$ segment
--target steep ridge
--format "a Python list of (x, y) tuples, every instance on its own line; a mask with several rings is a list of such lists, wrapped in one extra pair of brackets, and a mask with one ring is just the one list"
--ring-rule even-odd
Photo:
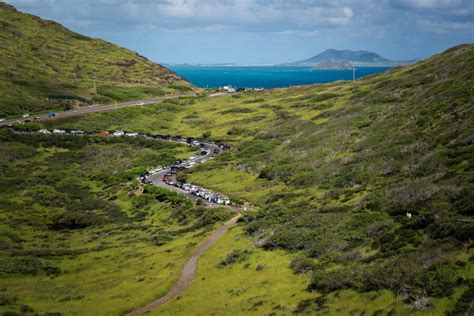
[(0, 3), (0, 80), (0, 116), (13, 115), (40, 111), (52, 108), (56, 109), (69, 108), (77, 104), (108, 103), (112, 101), (125, 101), (179, 93), (192, 89), (191, 85), (169, 70), (162, 66), (154, 63), (134, 52), (99, 39), (95, 39), (72, 32), (56, 22), (42, 19), (32, 15), (19, 12), (12, 6)]

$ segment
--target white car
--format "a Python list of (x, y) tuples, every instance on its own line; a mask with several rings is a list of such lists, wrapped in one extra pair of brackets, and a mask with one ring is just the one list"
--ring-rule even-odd
[(0, 117), (0, 122), (6, 121), (5, 120), (5, 118), (4, 117)]
[(135, 104), (138, 106), (141, 106), (145, 104), (143, 102), (139, 102)]
[(65, 130), (55, 129), (53, 130), (53, 134), (59, 135), (63, 135), (67, 132)]
[(29, 117), (29, 115), (27, 112), (26, 114), (22, 115), (23, 118)]
[(39, 133), (44, 134), (51, 134), (51, 132), (46, 129), (41, 129), (37, 132)]
[(117, 131), (113, 133), (113, 136), (123, 136), (124, 134), (124, 132), (122, 131)]

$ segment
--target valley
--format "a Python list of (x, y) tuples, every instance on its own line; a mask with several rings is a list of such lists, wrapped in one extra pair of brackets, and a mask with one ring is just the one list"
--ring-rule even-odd
[[(393, 68), (348, 80), (293, 86), (275, 84), (264, 76), (257, 80), (270, 89), (240, 89), (198, 88), (166, 68), (134, 52), (102, 40), (77, 34), (57, 23), (18, 11), (12, 6), (0, 2), (0, 118), (0, 315), (436, 315), (461, 316), (474, 314), (474, 43), (460, 44), (418, 62), (393, 62), (373, 52), (331, 49), (298, 63), (328, 69), (392, 63)], [(278, 67), (288, 77), (304, 80), (304, 69), (296, 65)], [(138, 2), (127, 2), (127, 23), (137, 26)], [(332, 11), (344, 15), (343, 26), (358, 12), (347, 7)], [(148, 4), (151, 13), (173, 3)], [(248, 68), (237, 80), (255, 77)], [(155, 32), (182, 33), (156, 27)], [(187, 51), (186, 41), (176, 54)], [(96, 7), (110, 6), (110, 2), (99, 2)], [(270, 69), (268, 78), (280, 77)]]
[[(337, 302), (343, 297), (349, 312), (381, 309), (394, 313), (415, 312), (421, 302), (430, 302), (418, 312), (441, 313), (453, 308), (465, 290), (468, 294), (472, 272), (472, 251), (469, 247), (471, 227), (469, 210), (470, 192), (470, 140), (462, 135), (472, 135), (471, 78), (468, 68), (455, 66), (473, 62), (472, 45), (465, 45), (450, 50), (427, 61), (359, 81), (248, 93), (214, 99), (199, 97), (167, 101), (139, 109), (130, 108), (44, 123), (47, 128), (110, 130), (118, 128), (153, 133), (206, 137), (231, 145), (234, 149), (223, 153), (213, 160), (185, 172), (181, 179), (227, 194), (234, 201), (248, 201), (257, 208), (244, 213), (238, 229), (229, 232), (237, 242), (225, 244), (223, 252), (221, 242), (204, 254), (196, 275), (203, 281), (193, 283), (181, 296), (193, 303), (181, 305), (182, 300), (171, 301), (156, 312), (177, 309), (187, 314), (186, 307), (197, 308), (196, 293), (229, 299), (236, 289), (231, 281), (223, 288), (214, 286), (212, 276), (231, 269), (238, 278), (248, 276), (252, 279), (261, 274), (263, 284), (280, 284), (265, 267), (284, 261), (282, 271), (294, 272), (300, 280), (282, 292), (267, 292), (267, 288), (250, 281), (240, 290), (244, 293), (231, 298), (241, 307), (235, 311), (235, 303), (221, 308), (219, 313), (258, 313), (275, 307), (296, 286), (299, 299), (283, 309), (283, 313), (342, 312)], [(227, 251), (233, 265), (221, 269), (214, 258), (224, 256)], [(436, 101), (455, 98), (455, 107), (443, 107)], [(430, 258), (428, 268), (420, 262), (419, 258)], [(427, 121), (422, 114), (438, 113)], [(445, 79), (436, 76), (437, 71), (448, 75)], [(414, 117), (403, 125), (400, 120), (406, 117)], [(212, 306), (204, 304), (202, 310), (213, 310)], [(260, 295), (262, 303), (252, 307)], [(253, 263), (260, 268), (248, 271)], [(432, 146), (434, 141), (447, 147)], [(422, 87), (423, 94), (413, 93)]]

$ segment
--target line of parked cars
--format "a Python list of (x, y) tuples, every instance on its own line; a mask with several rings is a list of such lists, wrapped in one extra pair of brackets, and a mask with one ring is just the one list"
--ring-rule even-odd
[(226, 205), (230, 205), (231, 203), (230, 199), (229, 198), (211, 191), (203, 188), (199, 186), (188, 183), (176, 182), (174, 185), (177, 187), (181, 188), (184, 190), (189, 192), (194, 195), (202, 198), (210, 202), (217, 204)]
[[(159, 134), (154, 135), (150, 134), (146, 134), (133, 132), (121, 131), (86, 131), (79, 130), (61, 129), (55, 129), (51, 131), (44, 129), (40, 129), (37, 133), (46, 134), (52, 134), (63, 135), (67, 134), (72, 135), (100, 135), (106, 137), (110, 136), (115, 137), (138, 137), (148, 139), (159, 139), (185, 143), (198, 147), (198, 146), (205, 150), (209, 150), (206, 144), (213, 144), (218, 146), (219, 148), (214, 149), (214, 154), (218, 154), (220, 150), (226, 150), (230, 149), (230, 146), (223, 144), (217, 144), (212, 141), (192, 138), (193, 137), (184, 138), (180, 136), (175, 136)], [(5, 127), (12, 127), (10, 126), (2, 126)]]
[[(232, 203), (229, 198), (222, 195), (192, 184), (175, 181), (173, 176), (186, 169), (207, 161), (206, 159), (198, 159), (209, 154), (210, 150), (205, 143), (214, 143), (210, 141), (204, 142), (191, 137), (187, 138), (183, 138), (180, 136), (140, 134), (133, 132), (118, 131), (110, 132), (103, 131), (99, 133), (95, 131), (69, 130), (59, 129), (53, 129), (52, 131), (45, 129), (40, 129), (38, 133), (43, 134), (66, 135), (94, 135), (98, 134), (102, 136), (125, 137), (139, 137), (149, 139), (160, 139), (186, 143), (202, 149), (200, 153), (185, 160), (178, 160), (171, 166), (158, 167), (141, 174), (139, 177), (140, 182), (147, 184), (153, 184), (149, 176), (168, 169), (170, 171), (164, 175), (162, 179), (166, 184), (180, 188), (206, 200), (213, 203), (223, 205), (228, 205)], [(228, 145), (220, 144), (213, 150), (212, 154), (217, 154), (222, 150), (230, 149)]]
[(199, 186), (188, 183), (177, 181), (175, 181), (171, 172), (166, 173), (162, 179), (166, 184), (180, 188), (194, 195), (199, 197), (212, 203), (223, 205), (230, 205), (231, 203), (229, 198), (221, 194), (216, 193), (212, 191)]

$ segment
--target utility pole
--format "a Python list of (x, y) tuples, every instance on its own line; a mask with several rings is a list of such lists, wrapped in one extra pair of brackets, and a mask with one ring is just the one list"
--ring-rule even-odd
[(355, 81), (355, 69), (354, 65), (352, 69), (353, 71), (353, 84)]
[(94, 87), (94, 95), (97, 96), (96, 83), (96, 76), (94, 71), (92, 78), (93, 78), (93, 82), (94, 86), (93, 89)]

